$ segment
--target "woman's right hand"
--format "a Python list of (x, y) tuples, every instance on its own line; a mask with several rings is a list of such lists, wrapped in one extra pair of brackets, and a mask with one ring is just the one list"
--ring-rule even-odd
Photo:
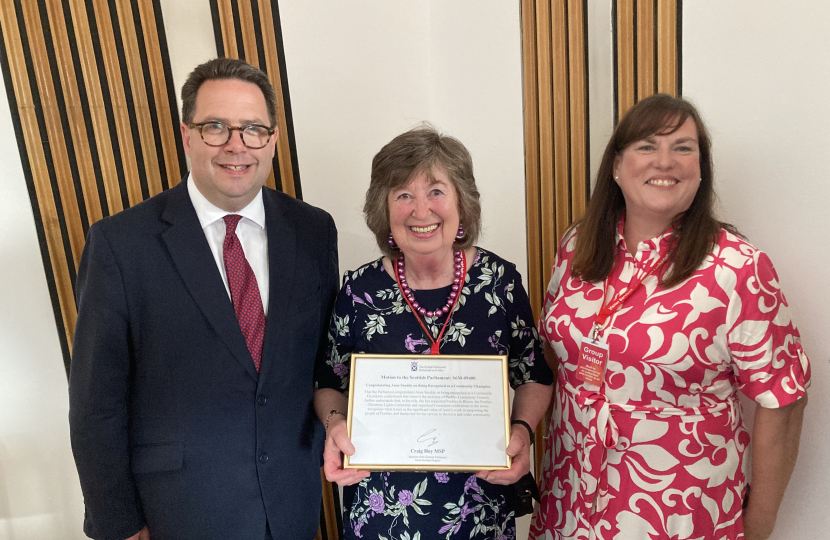
[(323, 467), (326, 478), (329, 482), (336, 482), (340, 487), (354, 484), (369, 476), (371, 472), (364, 470), (343, 468), (342, 454), (350, 456), (354, 454), (355, 449), (347, 433), (345, 417), (337, 415), (330, 419), (323, 453), (324, 463)]

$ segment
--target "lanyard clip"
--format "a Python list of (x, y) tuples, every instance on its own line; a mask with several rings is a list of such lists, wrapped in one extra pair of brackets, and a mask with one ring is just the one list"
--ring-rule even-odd
[(599, 336), (599, 333), (601, 329), (600, 325), (595, 323), (593, 326), (592, 331), (591, 337), (592, 341), (597, 341)]

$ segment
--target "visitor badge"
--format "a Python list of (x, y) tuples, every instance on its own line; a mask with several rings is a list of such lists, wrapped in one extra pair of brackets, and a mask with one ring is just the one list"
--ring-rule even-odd
[(579, 359), (576, 371), (576, 378), (585, 383), (599, 387), (603, 381), (609, 355), (609, 350), (608, 345), (599, 341), (586, 338), (581, 341)]

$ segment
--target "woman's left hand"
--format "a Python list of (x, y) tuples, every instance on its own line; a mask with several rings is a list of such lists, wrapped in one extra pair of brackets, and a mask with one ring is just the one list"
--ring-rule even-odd
[(506, 485), (513, 484), (530, 471), (530, 453), (531, 443), (529, 434), (526, 429), (519, 425), (513, 425), (511, 431), (510, 442), (506, 449), (506, 454), (512, 457), (510, 469), (500, 470), (480, 471), (476, 473), (477, 477), (490, 483), (495, 484)]

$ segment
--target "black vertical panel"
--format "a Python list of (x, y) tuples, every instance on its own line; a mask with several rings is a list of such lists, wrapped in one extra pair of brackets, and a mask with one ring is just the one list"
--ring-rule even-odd
[[(255, 34), (257, 49), (257, 59), (259, 67), (262, 71), (268, 74), (266, 61), (264, 40), (263, 39), (261, 31), (256, 31)], [(260, 21), (261, 16), (259, 8), (259, 0), (251, 0), (251, 7), (252, 17), (255, 28), (260, 28)]]
[(162, 60), (168, 100), (167, 104), (171, 113), (172, 129), (176, 146), (176, 151), (178, 159), (179, 171), (179, 176), (183, 177), (187, 170), (187, 166), (186, 159), (181, 138), (178, 134), (180, 121), (172, 72), (168, 49), (163, 16), (159, 0), (153, 0), (153, 7)]
[(278, 3), (278, 0), (270, 0), (272, 5), (272, 14), (274, 21), (274, 29), (283, 98), (283, 104), (286, 123), (288, 133), (282, 135), (288, 137), (293, 174), (293, 178), (296, 198), (302, 200), (302, 193), (297, 152), (297, 147), (294, 130), (287, 71), (285, 57)]
[(222, 58), (227, 57), (221, 29), (221, 21), (218, 4), (218, 0), (209, 0), (211, 14), (217, 51), (217, 57)]
[(234, 23), (233, 30), (235, 34), (237, 53), (237, 58), (247, 61), (247, 57), (248, 51), (245, 51), (240, 21), (240, 15), (237, 0), (230, 0), (230, 4)]

